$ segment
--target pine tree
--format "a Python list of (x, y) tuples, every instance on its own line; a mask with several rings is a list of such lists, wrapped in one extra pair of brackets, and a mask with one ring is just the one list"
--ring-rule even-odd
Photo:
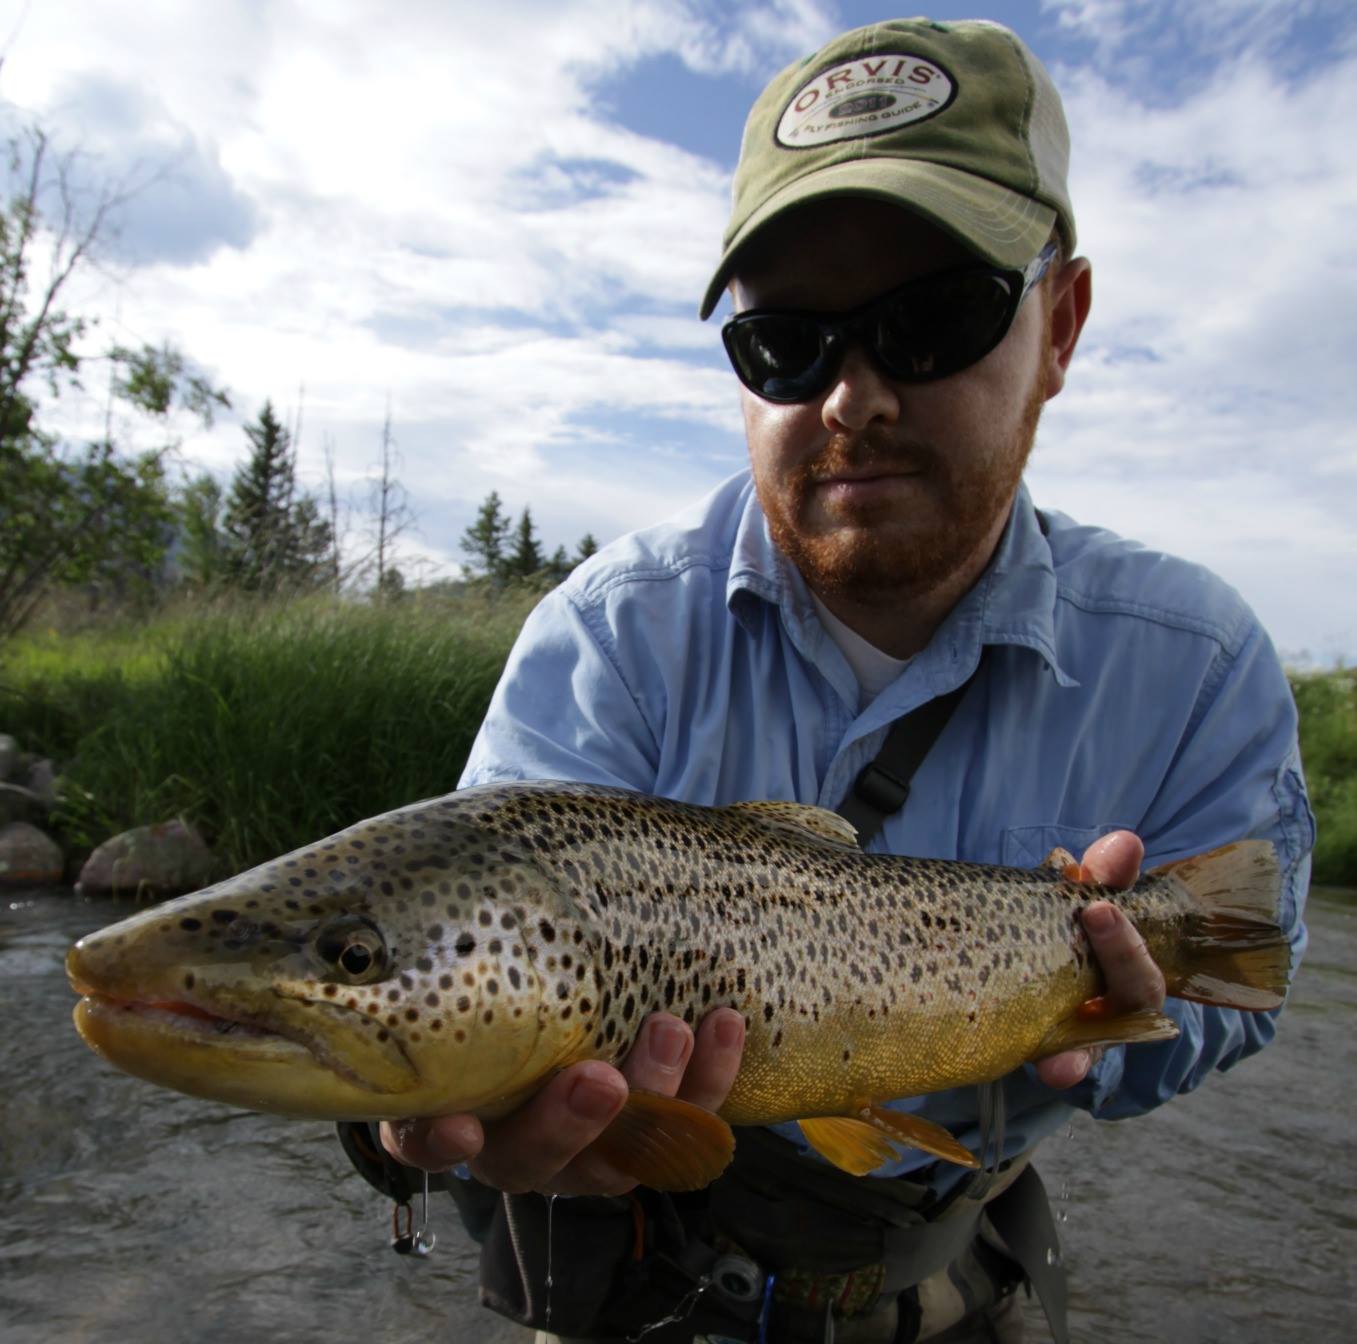
[(516, 529), (514, 550), (506, 559), (504, 568), (507, 575), (516, 578), (530, 578), (543, 569), (545, 561), (534, 528), (529, 509), (525, 506)]
[(280, 574), (295, 481), (289, 434), (275, 415), (270, 401), (266, 401), (256, 424), (245, 426), (245, 433), (251, 445), (250, 458), (234, 475), (228, 496), (224, 522), (228, 551), (226, 573), (231, 584), (253, 592), (273, 586)]
[(492, 491), (481, 505), (475, 522), (465, 530), (461, 539), (461, 549), (470, 559), (469, 568), (497, 580), (503, 576), (504, 558), (504, 546), (510, 527), (510, 521), (502, 514), (502, 504), (497, 492)]
[(577, 547), (576, 564), (585, 560), (597, 552), (599, 546), (592, 534), (587, 532), (581, 539)]
[(294, 589), (312, 589), (329, 583), (333, 574), (333, 531), (330, 523), (322, 517), (318, 501), (311, 494), (302, 494), (291, 506), (287, 518), (275, 585), (280, 583)]
[(559, 545), (546, 565), (545, 572), (552, 583), (557, 584), (563, 581), (569, 574), (574, 566), (563, 545)]
[(251, 445), (250, 459), (234, 475), (226, 505), (223, 527), (226, 553), (223, 571), (227, 583), (249, 591), (313, 588), (331, 579), (334, 567), (334, 538), (332, 526), (321, 515), (318, 503), (310, 494), (298, 494), (290, 436), (266, 400), (257, 423), (244, 428)]

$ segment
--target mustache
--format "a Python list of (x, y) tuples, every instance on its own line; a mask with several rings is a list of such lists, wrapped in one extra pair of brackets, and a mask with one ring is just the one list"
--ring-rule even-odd
[(832, 479), (848, 472), (861, 475), (878, 471), (882, 474), (910, 471), (938, 470), (942, 463), (941, 455), (928, 445), (912, 438), (903, 440), (871, 427), (857, 433), (833, 435), (819, 452), (805, 464), (805, 475), (812, 483)]

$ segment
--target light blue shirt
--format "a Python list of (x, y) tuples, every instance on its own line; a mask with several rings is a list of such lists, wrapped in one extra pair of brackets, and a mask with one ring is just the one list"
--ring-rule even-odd
[[(836, 808), (897, 717), (966, 681), (989, 645), (985, 666), (915, 777), (908, 805), (887, 821), (871, 850), (1031, 867), (1059, 845), (1077, 854), (1106, 831), (1127, 827), (1144, 838), (1147, 866), (1192, 855), (1249, 835), (1276, 844), (1285, 871), (1280, 917), (1299, 958), (1306, 938), (1301, 916), (1314, 833), (1298, 757), (1294, 703), (1271, 642), (1239, 595), (1206, 570), (1052, 512), (1039, 516), (1024, 487), (989, 568), (900, 675), (861, 712), (854, 674), (819, 620), (802, 577), (773, 544), (747, 472), (665, 524), (624, 537), (584, 563), (532, 612), (514, 648), (460, 783), (527, 778), (593, 781), (710, 805), (779, 798)], [(1170, 1000), (1166, 1010), (1182, 1027), (1176, 1041), (1110, 1049), (1083, 1084), (1060, 1094), (1039, 1083), (1029, 1065), (1006, 1080), (1009, 1155), (1059, 1127), (1074, 1105), (1107, 1119), (1141, 1114), (1260, 1048), (1275, 1034), (1274, 1017)], [(896, 1102), (936, 1120), (978, 1149), (974, 1088)], [(912, 1149), (877, 1174), (914, 1172), (932, 1160)], [(940, 1186), (960, 1170), (940, 1163)]]

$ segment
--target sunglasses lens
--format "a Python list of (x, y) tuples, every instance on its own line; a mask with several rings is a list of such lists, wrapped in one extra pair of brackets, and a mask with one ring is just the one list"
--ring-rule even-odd
[(881, 366), (895, 378), (909, 383), (944, 378), (980, 360), (1001, 340), (1015, 315), (1022, 290), (1011, 273), (978, 268), (918, 279), (843, 318), (767, 310), (737, 315), (722, 330), (731, 361), (745, 386), (768, 401), (792, 403), (810, 400), (827, 390), (845, 341), (864, 340)]
[(783, 402), (802, 401), (815, 394), (822, 372), (824, 349), (819, 326), (814, 320), (795, 314), (766, 313), (729, 323), (724, 332), (727, 348), (737, 373), (746, 386), (766, 399)]
[(896, 292), (880, 305), (871, 334), (876, 356), (893, 375), (905, 381), (922, 381), (946, 377), (978, 361), (999, 342), (1011, 321), (1013, 288), (1005, 277), (989, 271), (958, 272), (916, 283)]

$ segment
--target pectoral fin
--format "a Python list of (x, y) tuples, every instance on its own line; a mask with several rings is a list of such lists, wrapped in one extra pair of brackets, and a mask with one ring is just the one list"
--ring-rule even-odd
[(706, 1186), (726, 1168), (734, 1151), (734, 1136), (728, 1124), (711, 1111), (677, 1099), (634, 1088), (622, 1110), (594, 1144), (610, 1163), (648, 1187), (660, 1190), (695, 1190)]
[(809, 1144), (828, 1161), (853, 1175), (863, 1175), (898, 1156), (896, 1145), (911, 1147), (963, 1166), (977, 1167), (977, 1159), (942, 1126), (918, 1116), (876, 1105), (867, 1105), (855, 1116), (810, 1118), (798, 1122)]
[(1091, 1000), (1092, 1011), (1084, 1012), (1084, 1004), (1070, 1017), (1057, 1024), (1046, 1036), (1033, 1058), (1039, 1059), (1068, 1050), (1135, 1042), (1161, 1041), (1175, 1038), (1180, 1032), (1174, 1021), (1156, 1010), (1140, 1010), (1115, 1016), (1108, 1014), (1103, 1001)]

